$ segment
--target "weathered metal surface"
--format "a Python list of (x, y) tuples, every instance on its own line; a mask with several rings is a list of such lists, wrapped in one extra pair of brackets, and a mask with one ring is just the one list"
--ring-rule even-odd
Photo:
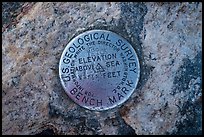
[(81, 106), (93, 110), (105, 110), (116, 107), (124, 102), (128, 99), (135, 89), (138, 83), (140, 70), (138, 58), (135, 51), (130, 44), (126, 40), (115, 33), (105, 30), (90, 30), (92, 31), (87, 31), (77, 36), (70, 41), (67, 45), (62, 54), (60, 61), (59, 67), (59, 71), (60, 79), (64, 89), (71, 99)]

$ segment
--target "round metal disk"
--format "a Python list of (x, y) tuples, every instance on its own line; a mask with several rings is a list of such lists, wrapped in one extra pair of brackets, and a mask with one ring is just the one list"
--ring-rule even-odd
[(135, 89), (137, 85), (139, 78), (140, 72), (140, 68), (138, 58), (135, 51), (132, 47), (126, 40), (115, 33), (105, 30), (91, 30), (83, 33), (77, 36), (68, 43), (62, 54), (59, 65), (59, 74), (62, 85), (64, 89), (71, 99), (78, 104), (83, 107), (92, 110), (106, 110), (120, 105), (126, 101), (131, 95)]

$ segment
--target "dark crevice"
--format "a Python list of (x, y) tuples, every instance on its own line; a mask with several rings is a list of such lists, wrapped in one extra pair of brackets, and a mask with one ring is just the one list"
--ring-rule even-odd
[(171, 134), (174, 135), (202, 135), (202, 106), (201, 102), (191, 103), (193, 102), (187, 101), (181, 109), (180, 112), (182, 116), (185, 116), (185, 119), (181, 122), (176, 122), (177, 131), (172, 132)]
[[(187, 58), (183, 60), (183, 64), (179, 69), (177, 72), (176, 77), (175, 75), (174, 81), (175, 89), (171, 91), (173, 92), (170, 94), (174, 95), (178, 92), (184, 91), (188, 89), (189, 89), (189, 84), (190, 80), (194, 78), (194, 79), (201, 76), (202, 72), (202, 62), (201, 64), (202, 58), (202, 54), (201, 52), (196, 55), (196, 57), (192, 60), (191, 60)], [(200, 82), (200, 86), (201, 88), (201, 84)]]
[[(182, 107), (179, 103), (177, 106), (179, 109), (179, 111), (180, 115), (185, 119), (182, 121), (177, 121), (176, 124), (177, 130), (172, 132), (171, 134), (174, 135), (201, 135), (202, 133), (202, 96), (197, 96), (202, 93), (202, 80), (192, 84), (189, 82), (193, 79), (196, 79), (202, 75), (202, 62), (201, 64), (202, 58), (202, 54), (200, 51), (193, 60), (191, 60), (187, 58), (183, 60), (183, 65), (180, 67), (174, 80), (175, 87), (171, 94), (174, 95), (181, 92), (182, 91), (186, 92), (185, 91), (189, 92), (187, 100)], [(195, 87), (199, 87), (200, 88), (195, 88)]]
[(39, 133), (35, 134), (36, 135), (55, 135), (54, 131), (53, 130), (53, 129), (48, 128)]

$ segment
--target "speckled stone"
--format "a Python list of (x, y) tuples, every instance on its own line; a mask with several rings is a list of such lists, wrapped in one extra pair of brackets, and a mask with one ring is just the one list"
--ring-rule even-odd
[[(193, 2), (189, 3), (137, 3), (92, 2), (84, 3), (36, 2), (28, 12), (20, 18), (15, 27), (10, 30), (5, 30), (2, 34), (2, 134), (32, 134), (43, 135), (48, 134), (83, 135), (113, 135), (136, 134), (140, 135), (149, 134), (202, 134), (202, 76), (201, 64), (202, 50), (201, 40), (202, 34), (202, 4)], [(58, 74), (58, 67), (61, 54), (67, 44), (73, 37), (86, 30), (95, 29), (93, 28), (111, 30), (126, 38), (133, 46), (137, 53), (141, 64), (141, 76), (137, 88), (131, 97), (122, 106), (103, 112), (90, 111), (83, 108), (74, 103), (66, 94), (61, 86)]]

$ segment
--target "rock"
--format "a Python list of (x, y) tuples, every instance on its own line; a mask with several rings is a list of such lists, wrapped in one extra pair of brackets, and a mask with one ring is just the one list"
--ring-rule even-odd
[[(136, 134), (140, 135), (147, 134), (202, 134), (202, 108), (201, 110), (202, 102), (201, 53), (202, 49), (201, 45), (202, 9), (201, 3), (121, 3), (108, 2), (102, 3), (84, 3), (36, 2), (28, 12), (18, 19), (16, 26), (11, 29), (5, 29), (2, 34), (2, 134), (28, 134), (45, 135), (62, 134), (73, 135), (94, 134), (98, 135), (119, 134)], [(58, 66), (61, 54), (67, 44), (73, 37), (86, 30), (95, 29), (94, 28), (111, 30), (126, 38), (133, 46), (139, 57), (141, 68), (141, 76), (137, 88), (131, 97), (121, 106), (107, 111), (99, 112), (87, 110), (74, 103), (66, 94), (61, 86), (58, 74)]]
[(15, 27), (16, 24), (18, 23), (19, 19), (29, 11), (35, 3), (36, 2), (3, 2), (2, 5), (2, 11), (3, 9), (2, 14), (3, 12), (2, 17), (2, 31), (5, 31), (5, 29), (9, 29), (9, 30)]

